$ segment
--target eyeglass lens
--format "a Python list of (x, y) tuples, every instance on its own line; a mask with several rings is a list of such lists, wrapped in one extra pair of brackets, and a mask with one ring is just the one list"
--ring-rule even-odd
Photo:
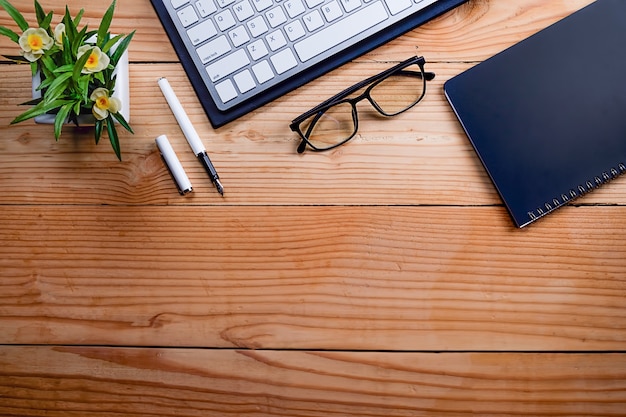
[[(371, 87), (367, 96), (378, 112), (386, 116), (393, 116), (407, 110), (421, 100), (424, 94), (425, 84), (421, 68), (417, 64), (413, 64), (387, 77)], [(343, 100), (311, 116), (300, 124), (300, 129), (307, 138), (310, 144), (320, 150), (336, 146), (349, 139), (357, 132), (357, 118), (355, 106), (348, 100)]]

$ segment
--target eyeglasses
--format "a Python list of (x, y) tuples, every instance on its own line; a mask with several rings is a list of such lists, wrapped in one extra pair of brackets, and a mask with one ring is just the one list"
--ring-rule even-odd
[[(340, 146), (354, 137), (358, 129), (357, 103), (365, 99), (383, 116), (395, 116), (411, 108), (421, 101), (425, 94), (426, 86), (426, 81), (434, 79), (435, 74), (424, 70), (425, 59), (421, 57), (413, 57), (382, 72), (354, 85), (334, 96), (294, 119), (290, 125), (291, 130), (298, 133), (302, 139), (297, 149), (298, 154), (304, 152), (307, 145), (314, 151), (324, 151)], [(366, 87), (363, 93), (353, 98), (345, 98)]]

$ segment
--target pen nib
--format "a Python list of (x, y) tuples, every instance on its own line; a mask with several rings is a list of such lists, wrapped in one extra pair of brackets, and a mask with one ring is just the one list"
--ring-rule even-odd
[(219, 179), (215, 179), (214, 182), (218, 192), (223, 196), (224, 194), (224, 190), (222, 185)]

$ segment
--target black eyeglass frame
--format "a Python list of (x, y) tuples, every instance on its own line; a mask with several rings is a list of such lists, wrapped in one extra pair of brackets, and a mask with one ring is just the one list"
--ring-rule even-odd
[[(370, 77), (342, 91), (294, 119), (290, 125), (290, 129), (299, 134), (302, 140), (297, 149), (297, 153), (303, 153), (307, 145), (314, 151), (325, 151), (335, 148), (344, 144), (354, 137), (358, 131), (358, 113), (356, 104), (366, 98), (374, 108), (381, 114), (385, 116), (390, 117), (400, 114), (412, 108), (422, 100), (426, 91), (426, 82), (435, 78), (435, 73), (425, 71), (424, 67), (426, 60), (421, 56), (414, 56), (376, 75)], [(389, 77), (398, 73), (420, 77), (423, 83), (422, 94), (415, 102), (402, 110), (394, 113), (386, 113), (376, 102), (371, 96), (371, 91), (378, 85)], [(311, 143), (307, 138), (321, 116), (330, 108), (343, 103), (349, 103), (352, 108), (352, 115), (354, 126), (354, 131), (349, 137), (334, 144), (328, 147), (320, 148)], [(317, 114), (317, 117), (309, 125), (306, 133), (302, 131), (300, 124), (312, 116)], [(420, 72), (410, 71), (406, 71), (402, 72), (403, 69), (414, 64), (418, 65)], [(349, 95), (368, 86), (369, 86), (363, 93), (356, 97), (352, 98), (345, 98)]]

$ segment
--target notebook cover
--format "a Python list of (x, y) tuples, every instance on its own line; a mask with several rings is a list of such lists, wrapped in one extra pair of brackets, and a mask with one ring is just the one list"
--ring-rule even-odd
[(377, 47), (399, 36), (465, 2), (469, 0), (441, 0), (416, 13), (412, 16), (394, 25), (384, 32), (373, 36), (291, 78), (271, 89), (227, 111), (220, 111), (216, 106), (207, 90), (178, 33), (163, 3), (171, 0), (150, 0), (181, 62), (201, 104), (213, 127), (217, 128), (246, 114), (269, 102), (274, 100), (349, 61), (356, 58)]
[(523, 227), (618, 176), (626, 171), (626, 24), (626, 0), (598, 0), (588, 6), (446, 82), (444, 88), (446, 96), (517, 226)]

